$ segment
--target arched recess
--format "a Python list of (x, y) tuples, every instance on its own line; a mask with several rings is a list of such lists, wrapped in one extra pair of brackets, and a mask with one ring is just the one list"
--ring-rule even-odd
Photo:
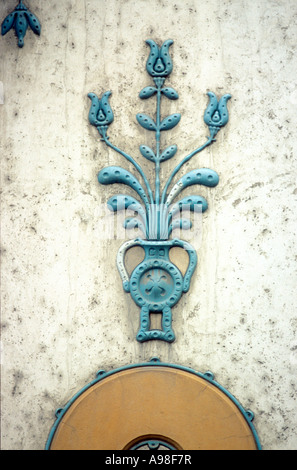
[(257, 434), (252, 423), (253, 417), (252, 411), (245, 410), (231, 394), (216, 382), (210, 372), (203, 374), (182, 366), (164, 363), (155, 358), (151, 362), (131, 365), (108, 372), (100, 371), (95, 380), (86, 386), (71, 399), (64, 408), (57, 410), (57, 419), (52, 428), (46, 446), (47, 450), (173, 450), (257, 450), (261, 448)]

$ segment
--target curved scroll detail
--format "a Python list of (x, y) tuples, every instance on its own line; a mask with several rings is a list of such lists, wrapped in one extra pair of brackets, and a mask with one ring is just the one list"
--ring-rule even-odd
[(172, 202), (178, 195), (181, 191), (189, 186), (196, 184), (205, 186), (209, 187), (213, 187), (217, 185), (219, 181), (219, 175), (214, 171), (209, 169), (203, 168), (201, 169), (193, 170), (185, 175), (174, 185), (167, 198), (167, 205), (170, 205)]

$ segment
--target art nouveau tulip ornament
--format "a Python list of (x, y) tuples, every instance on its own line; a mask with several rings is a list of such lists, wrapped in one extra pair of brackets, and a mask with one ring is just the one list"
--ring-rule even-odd
[[(144, 100), (156, 97), (156, 116), (152, 117), (140, 112), (136, 117), (139, 124), (156, 136), (154, 149), (145, 144), (139, 146), (140, 154), (155, 165), (155, 183), (153, 189), (142, 168), (133, 157), (113, 144), (107, 134), (110, 125), (113, 121), (114, 117), (109, 101), (111, 91), (103, 93), (100, 100), (94, 92), (88, 95), (91, 100), (89, 119), (90, 123), (97, 128), (103, 142), (123, 157), (134, 167), (140, 178), (136, 177), (127, 169), (116, 166), (105, 167), (98, 174), (98, 182), (104, 185), (118, 183), (127, 185), (135, 191), (136, 198), (129, 195), (117, 194), (108, 200), (108, 208), (114, 212), (124, 209), (132, 209), (137, 215), (124, 220), (125, 227), (138, 227), (143, 236), (126, 242), (118, 249), (117, 264), (124, 290), (129, 293), (134, 301), (140, 308), (140, 325), (136, 340), (142, 342), (155, 339), (170, 342), (174, 341), (175, 335), (172, 329), (172, 317), (171, 308), (177, 304), (183, 293), (189, 290), (191, 279), (197, 264), (197, 255), (195, 250), (189, 243), (178, 238), (170, 238), (175, 227), (186, 229), (191, 227), (191, 220), (183, 216), (175, 217), (186, 210), (193, 212), (204, 212), (207, 208), (207, 201), (200, 195), (188, 196), (176, 201), (181, 191), (191, 185), (201, 185), (214, 188), (219, 182), (219, 175), (214, 171), (207, 168), (194, 169), (184, 175), (170, 188), (172, 181), (185, 163), (215, 141), (215, 137), (219, 131), (228, 121), (227, 101), (232, 97), (227, 93), (219, 101), (214, 93), (208, 91), (209, 103), (204, 115), (204, 121), (209, 128), (209, 135), (205, 143), (183, 158), (175, 167), (162, 187), (160, 179), (160, 165), (165, 161), (173, 158), (177, 152), (177, 144), (172, 144), (165, 148), (161, 147), (161, 133), (172, 129), (179, 123), (181, 116), (178, 112), (161, 118), (161, 99), (178, 100), (178, 94), (173, 88), (164, 86), (165, 81), (172, 71), (173, 65), (168, 51), (173, 42), (167, 39), (160, 48), (153, 40), (147, 40), (150, 52), (146, 65), (147, 72), (152, 77), (154, 84), (143, 88), (138, 96)], [(129, 276), (125, 266), (126, 251), (135, 246), (141, 246), (144, 251), (144, 259)], [(177, 246), (187, 251), (189, 262), (184, 277), (169, 257), (170, 249)], [(162, 329), (150, 329), (150, 313), (158, 313), (162, 315)]]

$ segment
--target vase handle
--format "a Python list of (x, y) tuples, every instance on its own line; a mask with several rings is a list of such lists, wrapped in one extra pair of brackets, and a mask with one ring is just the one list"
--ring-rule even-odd
[(179, 246), (186, 250), (189, 257), (189, 262), (188, 267), (184, 276), (183, 285), (183, 292), (187, 292), (189, 290), (190, 284), (191, 279), (196, 267), (197, 263), (197, 255), (195, 250), (193, 246), (189, 243), (178, 239), (174, 239), (173, 241), (173, 245), (171, 246)]
[(119, 249), (117, 255), (117, 267), (121, 277), (123, 283), (123, 287), (124, 291), (129, 293), (130, 291), (130, 278), (125, 266), (125, 255), (127, 251), (128, 250), (134, 246), (141, 246), (139, 239), (133, 239), (135, 240), (130, 240), (124, 243)]

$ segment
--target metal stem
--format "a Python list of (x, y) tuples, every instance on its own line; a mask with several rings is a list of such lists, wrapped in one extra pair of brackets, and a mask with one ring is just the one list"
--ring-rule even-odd
[(162, 195), (161, 205), (165, 203), (167, 190), (172, 181), (174, 177), (184, 164), (190, 160), (193, 156), (200, 152), (205, 148), (211, 144), (214, 140), (212, 136), (210, 136), (206, 142), (200, 147), (196, 149), (193, 151), (180, 162), (174, 169), (168, 179), (165, 186)]
[(161, 116), (160, 118), (161, 98), (161, 87), (164, 82), (164, 79), (160, 80), (161, 79), (154, 79), (155, 83), (157, 86), (157, 101), (156, 124), (157, 127), (156, 132), (156, 150), (155, 173), (155, 193), (156, 215), (157, 235), (157, 239), (161, 238), (160, 237), (160, 159), (160, 135), (161, 133), (160, 128)]
[[(152, 190), (151, 189), (149, 182), (146, 177), (140, 165), (129, 155), (114, 145), (110, 142), (109, 141), (106, 135), (106, 131), (101, 134), (103, 138), (103, 139), (107, 146), (108, 146), (123, 156), (131, 163), (132, 163), (139, 173), (143, 179), (144, 182), (147, 189), (151, 204), (153, 204), (154, 203)], [(148, 214), (149, 212), (149, 208), (146, 203), (146, 207)]]

